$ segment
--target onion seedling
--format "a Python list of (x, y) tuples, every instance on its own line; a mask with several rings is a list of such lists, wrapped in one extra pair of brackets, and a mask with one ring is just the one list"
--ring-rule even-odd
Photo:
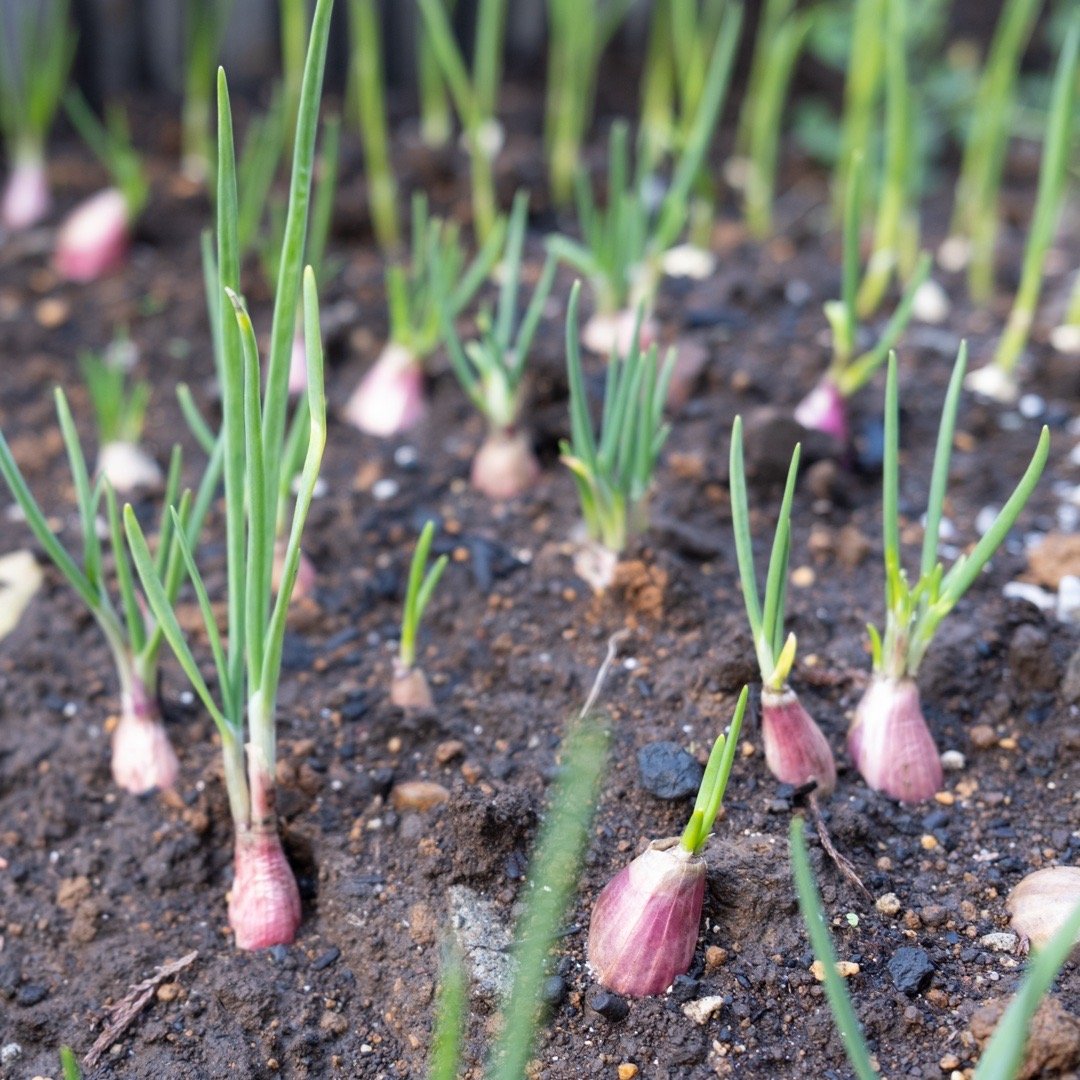
[(213, 142), (211, 130), (215, 66), (232, 9), (233, 0), (190, 0), (185, 6), (185, 51), (184, 94), (181, 124), (181, 167), (185, 176), (194, 183), (201, 184), (211, 175), (213, 166)]
[(1007, 0), (1001, 11), (971, 108), (961, 163), (955, 188), (954, 207), (948, 235), (939, 252), (939, 259), (947, 269), (956, 270), (968, 264), (968, 287), (971, 297), (981, 305), (989, 301), (993, 286), (993, 257), (998, 225), (998, 205), (1021, 59), (1034, 27), (1042, 0)]
[(547, 68), (544, 119), (544, 142), (551, 196), (557, 206), (564, 207), (572, 202), (576, 175), (579, 169), (582, 145), (592, 121), (600, 59), (604, 50), (634, 4), (634, 0), (547, 0), (548, 30)]
[(600, 435), (594, 434), (586, 392), (578, 339), (579, 282), (573, 284), (567, 312), (566, 338), (571, 439), (560, 442), (561, 460), (571, 471), (577, 486), (587, 540), (575, 558), (575, 571), (599, 593), (611, 584), (618, 560), (630, 540), (648, 526), (648, 498), (658, 457), (671, 429), (662, 419), (667, 390), (674, 367), (674, 350), (670, 351), (663, 365), (659, 365), (655, 344), (645, 351), (637, 345), (637, 332), (626, 358), (609, 363), (606, 375)]
[[(421, 140), (430, 149), (439, 150), (449, 145), (453, 134), (451, 102), (433, 42), (431, 32), (423, 17), (418, 19), (416, 56), (420, 120), (419, 127)], [(448, 16), (452, 16), (457, 0), (440, 0)]]
[[(412, 202), (411, 265), (393, 264), (385, 272), (390, 324), (389, 340), (346, 404), (343, 418), (362, 431), (387, 438), (410, 429), (421, 420), (426, 410), (424, 391), (424, 363), (440, 344), (444, 309), (453, 319), (466, 307), (493, 268), (502, 244), (502, 229), (496, 229), (470, 264), (466, 265), (457, 226), (430, 216), (425, 197), (417, 193)], [(449, 295), (443, 298), (439, 293), (444, 282), (455, 283)]]
[(1080, 354), (1080, 272), (1078, 272), (1074, 280), (1073, 286), (1061, 324), (1051, 331), (1050, 340), (1056, 350), (1063, 353)]
[(149, 196), (149, 184), (138, 154), (132, 144), (126, 114), (120, 106), (109, 106), (104, 124), (95, 117), (82, 95), (74, 91), (65, 98), (66, 112), (82, 137), (111, 175), (113, 185), (84, 200), (71, 211), (59, 227), (55, 241), (54, 263), (59, 274), (70, 281), (81, 282), (94, 281), (124, 264), (130, 242), (132, 227), (145, 206)]
[(382, 34), (377, 0), (350, 0), (349, 17), (353, 83), (355, 90), (360, 133), (363, 146), (368, 205), (376, 238), (383, 251), (388, 254), (396, 250), (400, 242), (401, 233), (397, 201), (397, 186), (391, 163), (382, 54)]
[(740, 582), (762, 682), (761, 727), (767, 765), (778, 781), (800, 787), (813, 783), (822, 795), (832, 794), (836, 781), (836, 764), (826, 738), (789, 685), (788, 678), (795, 661), (797, 643), (794, 633), (784, 633), (784, 614), (790, 547), (790, 522), (792, 501), (799, 467), (800, 448), (797, 444), (792, 456), (770, 556), (763, 603), (759, 596), (753, 555), (743, 453), (742, 422), (737, 416), (732, 430), (729, 475), (731, 508)]
[(681, 835), (651, 842), (646, 850), (609, 881), (596, 900), (590, 922), (587, 951), (589, 965), (601, 984), (619, 993), (634, 997), (661, 995), (676, 977), (689, 971), (698, 937), (708, 868), (702, 854), (720, 810), (734, 760), (749, 688), (742, 688), (728, 731), (718, 736), (712, 748), (691, 816)]
[(1029, 466), (1002, 510), (971, 552), (960, 556), (947, 572), (938, 559), (938, 545), (955, 425), (967, 356), (966, 343), (959, 350), (942, 411), (934, 459), (918, 579), (911, 587), (900, 564), (899, 488), (899, 409), (896, 353), (889, 357), (886, 391), (883, 482), (883, 528), (886, 620), (884, 635), (869, 625), (874, 675), (857, 708), (848, 737), (848, 749), (868, 786), (905, 803), (930, 799), (942, 786), (942, 770), (937, 749), (922, 712), (915, 676), (939, 626), (976, 580), (1015, 522), (1039, 480), (1049, 454), (1049, 431), (1045, 426)]
[[(305, 265), (311, 266), (316, 278), (325, 287), (332, 274), (326, 251), (332, 224), (334, 201), (337, 189), (340, 145), (340, 119), (332, 115), (324, 121), (320, 152), (317, 160), (308, 234), (305, 251)], [(271, 225), (268, 238), (262, 247), (261, 255), (268, 281), (276, 281), (279, 271), (279, 262), (285, 225), (284, 209), (271, 204)], [(288, 383), (289, 392), (295, 396), (303, 393), (307, 385), (305, 339), (302, 310), (298, 309), (292, 345)]]
[(165, 479), (158, 464), (140, 445), (150, 393), (149, 383), (140, 379), (129, 388), (127, 384), (128, 369), (117, 359), (117, 350), (111, 350), (104, 358), (93, 353), (82, 353), (79, 361), (95, 416), (98, 440), (97, 474), (108, 482), (117, 493), (126, 495), (137, 489), (159, 489)]
[[(999, 1021), (974, 1070), (974, 1080), (1015, 1080), (1019, 1076), (1034, 1016), (1057, 975), (1067, 961), (1080, 928), (1080, 905), (1075, 899), (1071, 913), (1051, 940), (1038, 953), (1028, 969), (1015, 996)], [(803, 834), (803, 819), (794, 816), (790, 826), (789, 841), (793, 874), (800, 909), (815, 956), (822, 966), (826, 995), (850, 1065), (859, 1080), (879, 1080), (880, 1075), (864, 1037), (843, 977), (838, 971), (836, 954), (828, 928), (823, 903), (815, 882)]]
[(885, 51), (885, 98), (883, 174), (875, 224), (873, 246), (856, 302), (859, 315), (866, 319), (879, 308), (894, 273), (903, 272), (904, 253), (918, 250), (918, 213), (914, 188), (916, 151), (914, 97), (907, 64), (908, 37), (906, 11), (907, 0), (885, 0), (885, 31), (891, 44)]
[(67, 0), (48, 0), (43, 4), (26, 5), (17, 11), (20, 21), (17, 34), (9, 36), (7, 19), (0, 19), (0, 127), (10, 170), (0, 201), (0, 226), (12, 232), (29, 228), (41, 221), (50, 211), (51, 200), (46, 169), (45, 144), (67, 84), (75, 49), (75, 34), (70, 24)]
[[(113, 778), (120, 787), (135, 794), (174, 786), (179, 765), (162, 722), (158, 701), (158, 662), (164, 630), (147, 617), (135, 593), (132, 570), (123, 541), (115, 492), (106, 478), (92, 484), (66, 397), (58, 387), (54, 398), (77, 500), (82, 534), (82, 561), (77, 561), (59, 541), (30, 490), (2, 434), (0, 438), (0, 470), (29, 527), (42, 548), (91, 613), (106, 640), (120, 682), (120, 717), (112, 733), (111, 766)], [(189, 492), (180, 498), (181, 453), (175, 446), (171, 459), (156, 554), (151, 560), (165, 596), (174, 602), (182, 581), (179, 541), (193, 547), (201, 527), (208, 494), (218, 482), (220, 455), (204, 475), (197, 507), (193, 508)], [(98, 530), (98, 517), (103, 499), (107, 513), (109, 542), (113, 555), (120, 599), (119, 607), (110, 596), (105, 575), (103, 546)]]
[(502, 147), (503, 133), (497, 117), (498, 94), (502, 71), (502, 56), (507, 0), (478, 0), (471, 75), (455, 38), (444, 0), (418, 0), (431, 50), (437, 62), (461, 124), (470, 160), (474, 233), (480, 243), (486, 241), (497, 224), (498, 212), (492, 162)]
[(819, 430), (835, 438), (842, 446), (846, 446), (850, 437), (847, 400), (872, 378), (900, 337), (909, 322), (918, 289), (926, 281), (931, 265), (930, 255), (923, 253), (895, 309), (874, 346), (861, 354), (855, 354), (858, 332), (857, 295), (860, 268), (859, 229), (862, 201), (862, 162), (857, 158), (848, 173), (848, 187), (844, 211), (841, 297), (825, 304), (824, 311), (831, 328), (833, 356), (829, 368), (810, 392), (796, 407), (793, 417), (809, 430)]
[(656, 335), (651, 313), (662, 270), (662, 259), (686, 225), (688, 198), (708, 150), (726, 92), (743, 12), (736, 4), (725, 17), (722, 30), (711, 53), (704, 88), (669, 184), (656, 208), (650, 206), (645, 196), (643, 159), (631, 170), (628, 127), (622, 122), (613, 125), (610, 136), (606, 207), (601, 208), (594, 198), (590, 178), (580, 169), (576, 178), (577, 212), (581, 242), (560, 235), (549, 238), (548, 249), (586, 277), (595, 295), (597, 311), (586, 326), (583, 339), (588, 349), (605, 354), (630, 350), (630, 334), (637, 322), (637, 310), (644, 307), (642, 348)]
[(448, 557), (442, 554), (429, 568), (428, 564), (435, 531), (435, 523), (429, 520), (423, 528), (418, 539), (410, 566), (404, 603), (398, 654), (394, 664), (390, 697), (394, 705), (404, 709), (430, 709), (433, 705), (432, 695), (424, 672), (417, 662), (416, 649), (418, 633), (423, 616), (448, 563)]
[(873, 139), (876, 109), (881, 90), (885, 61), (885, 38), (886, 0), (856, 0), (851, 18), (851, 42), (845, 84), (840, 133), (840, 146), (833, 189), (834, 209), (837, 217), (842, 217), (851, 181), (850, 173), (855, 161), (864, 156)]
[(148, 551), (143, 533), (130, 507), (123, 513), (127, 537), (151, 610), (198, 697), (216, 724), (221, 742), (227, 792), (235, 830), (234, 880), (229, 900), (229, 920), (239, 949), (256, 949), (292, 942), (301, 920), (299, 889), (282, 847), (275, 805), (276, 705), (289, 603), (300, 565), (302, 535), (318, 479), (327, 431), (317, 289), (310, 267), (303, 273), (304, 320), (307, 337), (309, 430), (306, 455), (294, 505), (280, 588), (275, 592), (270, 581), (288, 404), (288, 366), (296, 313), (332, 0), (318, 0), (313, 18), (299, 106), (285, 235), (274, 302), (266, 389), (261, 393), (258, 346), (246, 307), (236, 291), (239, 279), (236, 233), (237, 194), (231, 110), (225, 73), (219, 69), (218, 92), (216, 314), (212, 315), (215, 337), (220, 343), (226, 521), (227, 633), (222, 635), (190, 545), (179, 543), (185, 568), (195, 590), (216, 670), (217, 696), (204, 679)]
[[(705, 0), (703, 4), (664, 0), (654, 5), (648, 36), (648, 48), (642, 82), (641, 116), (638, 133), (638, 146), (642, 173), (658, 171), (667, 157), (678, 155), (686, 145), (706, 86), (710, 55), (724, 28), (727, 0)], [(709, 249), (715, 212), (715, 186), (708, 168), (703, 164), (695, 178), (694, 192), (689, 211), (689, 245), (671, 250), (664, 259), (664, 271), (674, 276), (706, 277), (716, 264)]]
[(1080, 14), (1074, 14), (1063, 42), (1055, 73), (1033, 217), (1027, 239), (1019, 284), (1009, 317), (991, 363), (968, 375), (967, 388), (1007, 404), (1014, 401), (1018, 395), (1015, 373), (1017, 363), (1027, 344), (1041, 288), (1044, 262), (1052, 240), (1066, 185), (1074, 113), (1076, 108), (1078, 59), (1080, 55)]
[[(462, 345), (449, 311), (443, 311), (443, 334), (454, 370), (465, 393), (488, 422), (488, 433), (472, 462), (471, 484), (493, 499), (512, 499), (527, 490), (539, 476), (539, 466), (526, 432), (519, 426), (528, 353), (554, 281), (555, 262), (549, 255), (523, 317), (518, 321), (518, 295), (521, 282), (528, 196), (522, 191), (515, 198), (501, 264), (502, 280), (496, 313), (485, 311), (476, 319), (480, 338)], [(451, 283), (445, 283), (439, 294), (448, 297)]]
[[(280, 91), (275, 93), (265, 113), (253, 115), (248, 122), (243, 145), (237, 165), (237, 188), (238, 192), (237, 231), (238, 257), (242, 266), (247, 255), (258, 248), (261, 240), (260, 230), (267, 207), (268, 199), (283, 152), (286, 138), (284, 104), (284, 98)], [(272, 274), (269, 281), (276, 280)]]
[(813, 12), (795, 12), (795, 0), (766, 0), (762, 8), (755, 38), (754, 52), (740, 115), (735, 151), (745, 163), (744, 200), (748, 228), (752, 236), (762, 240), (772, 233), (772, 216), (783, 109), (798, 58), (815, 17)]

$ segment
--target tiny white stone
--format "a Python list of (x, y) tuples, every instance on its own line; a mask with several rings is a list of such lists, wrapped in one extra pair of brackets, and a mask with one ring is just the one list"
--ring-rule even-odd
[(790, 304), (797, 306), (801, 306), (809, 301), (813, 295), (813, 291), (810, 285), (806, 282), (800, 279), (792, 279), (786, 284), (784, 292), (785, 300)]
[(682, 1010), (685, 1015), (694, 1022), (700, 1025), (704, 1025), (716, 1013), (722, 1008), (724, 1001), (723, 996), (711, 995), (691, 1001), (683, 1005)]
[(943, 287), (936, 280), (928, 279), (918, 287), (913, 298), (913, 305), (912, 310), (916, 319), (922, 322), (933, 324), (943, 323), (948, 317), (950, 310), (950, 304), (949, 299)]
[(951, 749), (943, 752), (940, 759), (943, 770), (948, 771), (960, 771), (964, 769), (966, 764), (966, 759), (963, 753), (955, 749)]
[(1058, 527), (1062, 532), (1069, 533), (1080, 531), (1080, 506), (1070, 503), (1059, 506), (1056, 511), (1056, 515)]
[(393, 457), (396, 465), (403, 468), (409, 467), (415, 464), (418, 460), (418, 452), (416, 448), (407, 444), (403, 444), (395, 449)]
[(373, 498), (377, 501), (388, 501), (397, 495), (400, 489), (398, 482), (392, 478), (383, 478), (374, 483), (371, 490)]
[(638, 659), (631, 657), (626, 657), (623, 662), (623, 666), (624, 670), (631, 671), (635, 670), (638, 665)]
[(967, 373), (965, 380), (964, 387), (973, 393), (995, 400), (1003, 404), (1012, 404), (1017, 400), (1018, 392), (1014, 376), (996, 364), (992, 363)]
[(1056, 615), (1061, 622), (1074, 623), (1080, 623), (1080, 577), (1072, 575), (1064, 575), (1060, 581), (1057, 599)]
[(1024, 417), (1028, 419), (1033, 419), (1043, 415), (1046, 409), (1046, 404), (1044, 400), (1040, 395), (1032, 393), (1028, 393), (1021, 396), (1017, 405), (1019, 413)]
[(672, 277), (681, 277), (699, 280), (709, 277), (715, 271), (716, 259), (711, 252), (692, 244), (681, 244), (663, 253), (662, 268), (665, 274)]
[(189, 706), (193, 704), (195, 700), (195, 696), (193, 692), (189, 690), (184, 690), (180, 692), (179, 697), (180, 702), (185, 706)]
[(20, 1044), (14, 1042), (10, 1042), (3, 1045), (0, 1049), (0, 1063), (7, 1064), (17, 1059), (22, 1053), (22, 1048)]
[(1075, 354), (1080, 353), (1080, 326), (1072, 325), (1062, 325), (1053, 329), (1050, 334), (1050, 343), (1056, 351), (1069, 354)]
[(970, 252), (970, 247), (968, 242), (964, 237), (954, 236), (946, 239), (939, 247), (937, 257), (939, 264), (948, 271), (957, 272), (963, 269), (967, 264)]
[(1070, 464), (1080, 466), (1080, 443), (1079, 443), (1073, 447), (1069, 454), (1068, 460)]
[(69, 719), (74, 717), (78, 711), (78, 705), (74, 702), (67, 702), (63, 707), (62, 712), (63, 716)]
[(1007, 599), (1017, 599), (1026, 601), (1042, 611), (1052, 611), (1056, 605), (1056, 596), (1033, 584), (1016, 581), (1006, 583), (1002, 591), (1003, 596)]
[(1007, 932), (994, 932), (983, 935), (980, 939), (980, 944), (995, 951), (1004, 952), (1012, 952), (1016, 947), (1019, 938), (1015, 933)]
[(975, 520), (975, 526), (976, 530), (980, 535), (984, 535), (991, 529), (1000, 511), (1000, 508), (992, 505), (986, 505), (980, 509)]

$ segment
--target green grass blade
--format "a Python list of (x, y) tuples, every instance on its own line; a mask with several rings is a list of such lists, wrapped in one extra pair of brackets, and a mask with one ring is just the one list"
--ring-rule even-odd
[(803, 835), (804, 821), (800, 816), (793, 816), (789, 832), (789, 840), (792, 866), (800, 907), (815, 956), (822, 964), (825, 975), (825, 990), (836, 1025), (846, 1050), (849, 1063), (859, 1080), (878, 1080), (879, 1074), (873, 1063), (843, 979), (836, 970), (837, 958), (826, 923), (823, 907), (813, 876)]
[(541, 992), (548, 973), (547, 958), (574, 887), (587, 844), (607, 755), (607, 735), (596, 721), (583, 718), (569, 730), (563, 744), (562, 771), (550, 798), (547, 817), (542, 828), (530, 866), (524, 912), (518, 925), (514, 950), (516, 975), (503, 1011), (502, 1025), (490, 1057), (487, 1072), (488, 1080), (518, 1080), (525, 1075), (541, 1012)]
[(119, 510), (114, 490), (110, 484), (105, 483), (104, 490), (110, 533), (110, 541), (113, 553), (127, 636), (132, 652), (138, 656), (146, 645), (146, 630), (135, 592), (133, 574), (124, 539)]
[(432, 1037), (431, 1056), (428, 1071), (428, 1080), (458, 1080), (461, 1064), (462, 1047), (468, 1006), (468, 981), (464, 960), (458, 948), (449, 944), (444, 951), (435, 1006), (435, 1025)]
[(954, 566), (945, 577), (942, 584), (942, 598), (950, 607), (956, 604), (974, 582), (983, 568), (1003, 541), (1030, 497), (1040, 478), (1048, 458), (1050, 443), (1049, 429), (1044, 425), (1034, 455), (1018, 485), (996, 518), (990, 529), (985, 533), (969, 556)]
[[(129, 547), (148, 605), (186, 676), (224, 737), (234, 737), (239, 724), (230, 721), (218, 706), (201, 674), (167, 596), (164, 585), (157, 576), (149, 549), (132, 507), (128, 504), (124, 508), (124, 525)], [(213, 633), (211, 620), (206, 627), (208, 635)], [(223, 683), (223, 699), (228, 699)]]
[(960, 345), (944, 403), (935, 452), (920, 566), (920, 573), (923, 578), (931, 573), (938, 562), (938, 548), (940, 527), (948, 478), (954, 430), (967, 360), (967, 344), (965, 340)]
[(787, 576), (790, 541), (791, 508), (797, 479), (802, 444), (797, 444), (792, 455), (768, 567), (762, 617), (761, 633), (773, 654), (774, 660), (778, 652), (777, 640), (783, 641), (784, 613), (779, 601), (785, 592), (784, 587)]
[(754, 565), (745, 474), (741, 417), (736, 416), (732, 431), (730, 453), (729, 480), (732, 521), (741, 586), (749, 623), (755, 644), (762, 640), (763, 621)]

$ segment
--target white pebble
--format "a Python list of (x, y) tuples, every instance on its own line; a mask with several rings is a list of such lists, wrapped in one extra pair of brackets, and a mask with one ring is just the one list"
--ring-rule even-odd
[(975, 527), (979, 535), (985, 535), (992, 527), (1000, 511), (1000, 508), (992, 505), (986, 505), (980, 509), (975, 520)]
[(948, 317), (950, 310), (950, 304), (947, 294), (941, 285), (933, 279), (928, 279), (918, 287), (914, 296), (912, 310), (915, 318), (922, 322), (933, 324), (943, 323)]
[(7, 1064), (17, 1059), (22, 1053), (22, 1048), (20, 1044), (14, 1042), (10, 1042), (0, 1047), (0, 1063)]
[(393, 457), (396, 465), (403, 468), (407, 468), (415, 464), (418, 460), (418, 452), (415, 447), (407, 444), (403, 444), (395, 449)]
[(716, 264), (715, 256), (711, 252), (692, 244), (682, 244), (668, 250), (664, 255), (662, 261), (662, 268), (665, 274), (672, 277), (679, 277), (699, 280), (707, 278), (714, 272)]
[(1015, 933), (1005, 932), (994, 932), (983, 935), (980, 939), (980, 944), (995, 951), (1004, 952), (1012, 952), (1016, 947), (1019, 938)]
[(1044, 400), (1039, 394), (1029, 393), (1023, 395), (1018, 402), (1017, 407), (1020, 415), (1028, 419), (1034, 419), (1043, 415), (1046, 409), (1046, 404)]
[(1071, 533), (1080, 531), (1080, 507), (1072, 503), (1068, 503), (1058, 507), (1056, 511), (1056, 517), (1059, 530), (1065, 533)]
[(1003, 596), (1007, 599), (1019, 599), (1027, 602), (1044, 612), (1054, 610), (1057, 597), (1036, 585), (1017, 581), (1006, 583), (1002, 591)]
[(813, 291), (808, 283), (800, 279), (792, 279), (786, 285), (784, 290), (785, 300), (793, 306), (801, 306), (807, 303), (813, 296)]
[(1080, 326), (1070, 325), (1062, 325), (1053, 329), (1050, 334), (1050, 342), (1055, 350), (1062, 353), (1073, 354), (1080, 353)]
[(711, 995), (691, 1001), (683, 1005), (682, 1010), (687, 1017), (697, 1024), (704, 1025), (716, 1013), (722, 1008), (724, 1001), (723, 996)]
[(384, 478), (375, 482), (372, 487), (372, 496), (377, 501), (387, 501), (393, 498), (398, 494), (400, 487), (397, 481), (392, 478)]
[(942, 752), (940, 759), (943, 770), (948, 771), (960, 771), (964, 769), (966, 764), (966, 760), (963, 752), (953, 749)]
[(1080, 623), (1080, 577), (1072, 575), (1066, 575), (1060, 580), (1057, 598), (1056, 614), (1059, 621), (1070, 623)]
[(939, 247), (937, 257), (939, 264), (948, 271), (957, 272), (963, 269), (967, 264), (970, 253), (970, 245), (966, 238), (959, 236), (954, 236), (946, 239)]
[(1073, 447), (1068, 456), (1069, 463), (1076, 466), (1080, 466), (1080, 443), (1079, 443)]

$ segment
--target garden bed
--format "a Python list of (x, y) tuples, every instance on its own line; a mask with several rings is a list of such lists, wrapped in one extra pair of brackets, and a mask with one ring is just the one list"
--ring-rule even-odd
[[(323, 471), (327, 491), (315, 502), (304, 545), (320, 573), (316, 593), (293, 609), (279, 707), (279, 811), (305, 903), (296, 945), (247, 955), (235, 950), (223, 901), (231, 879), (231, 837), (214, 728), (169, 659), (161, 692), (183, 772), (175, 795), (138, 798), (117, 791), (109, 779), (107, 727), (119, 704), (112, 666), (98, 630), (54, 570), (0, 653), (0, 1043), (22, 1047), (0, 1064), (0, 1077), (56, 1075), (59, 1044), (87, 1051), (112, 1004), (164, 962), (198, 950), (90, 1075), (104, 1077), (423, 1076), (443, 937), (450, 922), (484, 922), (479, 974), (493, 986), (504, 975), (499, 932), (509, 933), (564, 724), (580, 707), (613, 631), (630, 628), (602, 698), (613, 730), (611, 758), (589, 853), (560, 944), (550, 1026), (536, 1054), (538, 1077), (708, 1077), (846, 1076), (844, 1057), (795, 902), (785, 844), (792, 801), (767, 773), (755, 724), (748, 724), (709, 861), (704, 930), (690, 975), (664, 997), (628, 1002), (600, 995), (583, 962), (589, 907), (602, 885), (649, 838), (679, 832), (688, 806), (651, 797), (640, 783), (636, 751), (654, 740), (677, 740), (702, 757), (756, 668), (738, 587), (726, 484), (728, 436), (736, 412), (745, 415), (756, 536), (769, 534), (795, 428), (752, 419), (759, 407), (791, 408), (812, 385), (830, 355), (821, 304), (838, 293), (838, 253), (824, 245), (824, 183), (801, 169), (780, 239), (758, 248), (732, 220), (716, 227), (719, 270), (704, 283), (666, 281), (657, 307), (663, 338), (708, 356), (690, 400), (677, 411), (652, 502), (653, 526), (612, 595), (598, 600), (573, 573), (567, 541), (579, 514), (572, 482), (556, 455), (567, 425), (562, 313), (571, 277), (561, 273), (538, 343), (528, 416), (545, 472), (528, 497), (495, 506), (467, 488), (469, 460), (484, 432), (445, 364), (433, 373), (431, 418), (409, 438), (384, 443), (332, 422)], [(920, 674), (925, 709), (940, 748), (964, 754), (940, 801), (909, 809), (870, 792), (841, 752), (838, 790), (825, 806), (832, 835), (876, 897), (895, 893), (895, 914), (865, 903), (815, 848), (814, 857), (840, 957), (860, 965), (848, 986), (885, 1076), (945, 1076), (977, 1059), (967, 1031), (973, 1011), (1016, 988), (1022, 960), (1003, 938), (1006, 891), (1033, 868), (1079, 860), (1080, 717), (1060, 686), (1080, 633), (1001, 591), (1028, 568), (1019, 529), (952, 616)], [(198, 462), (172, 393), (182, 380), (209, 404), (211, 361), (197, 242), (210, 212), (202, 199), (171, 182), (172, 159), (155, 161), (156, 194), (127, 270), (91, 287), (60, 285), (32, 235), (0, 251), (0, 422), (31, 485), (74, 544), (78, 527), (48, 386), (63, 383), (81, 420), (89, 414), (75, 355), (128, 324), (154, 388), (146, 441), (163, 461), (175, 433)], [(861, 451), (849, 469), (823, 459), (811, 439), (794, 507), (789, 623), (801, 643), (794, 685), (838, 752), (869, 668), (865, 622), (882, 620), (878, 383), (856, 399)], [(1055, 530), (1059, 481), (1076, 486), (1069, 383), (1046, 368), (1050, 353), (1037, 332), (1031, 388), (1046, 400), (1031, 418), (964, 400), (947, 511), (961, 547), (971, 542), (979, 509), (1002, 504), (1026, 465), (1043, 421), (1054, 438), (1048, 471), (1020, 523), (1025, 533)], [(341, 407), (385, 337), (380, 258), (368, 235), (355, 159), (346, 158), (333, 251), (344, 267), (322, 290), (331, 407)], [(959, 280), (943, 277), (956, 305), (943, 327), (912, 326), (901, 345), (902, 510), (924, 505), (939, 410), (961, 334), (982, 363), (1007, 311), (977, 316), (961, 300)], [(411, 542), (429, 515), (452, 562), (432, 603), (420, 646), (437, 708), (406, 717), (386, 695)], [(490, 985), (473, 984), (468, 1056), (481, 1061), (496, 1006)], [(68, 199), (94, 189), (84, 157), (60, 154), (54, 177)], [(445, 169), (431, 196), (443, 210), (468, 198)], [(25, 526), (0, 516), (0, 552), (29, 546)], [(1074, 965), (1060, 978), (1060, 1003), (1080, 1014), (1080, 975)], [(268, 298), (254, 273), (249, 296), (259, 334), (267, 332)], [(222, 521), (211, 519), (206, 560), (223, 574)], [(903, 991), (900, 951), (932, 972)], [(432, 807), (402, 784), (419, 779), (442, 786)], [(940, 239), (945, 204), (928, 210), (930, 237)], [(538, 148), (524, 141), (509, 161), (539, 161)], [(1009, 268), (1020, 259), (1018, 232), (1005, 245)], [(535, 220), (534, 255), (553, 218)], [(181, 620), (194, 630), (198, 612), (189, 598)]]

